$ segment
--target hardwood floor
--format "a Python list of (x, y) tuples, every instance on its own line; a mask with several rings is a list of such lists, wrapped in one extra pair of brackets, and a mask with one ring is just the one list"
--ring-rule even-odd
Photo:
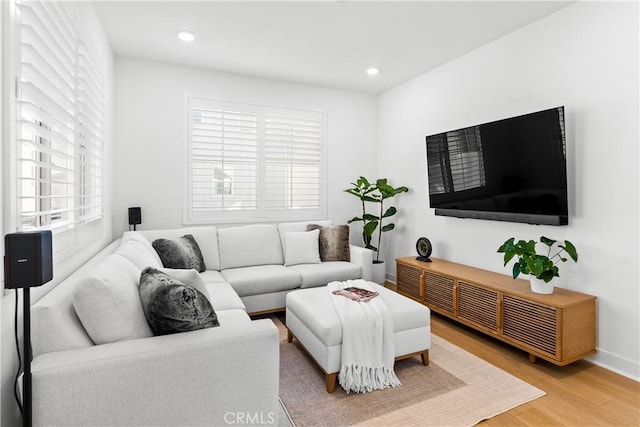
[(564, 367), (559, 367), (540, 359), (535, 363), (530, 363), (526, 352), (517, 349), (437, 314), (432, 314), (431, 329), (433, 333), (546, 392), (545, 396), (511, 410), (481, 423), (481, 425), (489, 427), (498, 426), (640, 426), (640, 383), (585, 361), (580, 361)]

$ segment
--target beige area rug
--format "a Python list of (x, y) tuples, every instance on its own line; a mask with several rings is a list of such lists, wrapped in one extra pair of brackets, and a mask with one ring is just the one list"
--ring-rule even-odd
[(403, 385), (399, 387), (362, 394), (347, 394), (339, 385), (333, 394), (326, 393), (324, 375), (320, 369), (302, 349), (296, 339), (292, 344), (286, 342), (286, 329), (277, 318), (272, 318), (280, 330), (281, 365), (280, 370), (280, 397), (295, 426), (340, 426), (355, 425), (378, 426), (470, 426), (544, 395), (542, 391), (433, 334), (429, 366), (423, 366), (419, 357), (396, 362), (396, 373)]

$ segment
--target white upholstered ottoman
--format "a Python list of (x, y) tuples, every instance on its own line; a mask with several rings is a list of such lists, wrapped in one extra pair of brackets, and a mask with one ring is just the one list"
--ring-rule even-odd
[[(326, 287), (318, 287), (298, 290), (289, 293), (286, 298), (286, 323), (289, 343), (295, 337), (313, 358), (325, 373), (327, 390), (330, 394), (335, 390), (337, 377), (341, 367), (342, 328), (340, 319), (330, 299)], [(397, 360), (420, 355), (424, 366), (428, 365), (428, 351), (430, 347), (430, 312), (427, 307), (379, 285), (371, 283), (379, 293), (392, 315), (394, 326), (395, 355)]]

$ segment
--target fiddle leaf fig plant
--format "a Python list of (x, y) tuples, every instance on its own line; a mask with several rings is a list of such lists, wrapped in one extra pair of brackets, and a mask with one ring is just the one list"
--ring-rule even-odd
[(378, 249), (370, 244), (374, 232), (378, 225), (377, 218), (376, 216), (366, 213), (366, 202), (377, 202), (377, 199), (376, 199), (370, 195), (376, 190), (376, 186), (368, 181), (365, 177), (361, 176), (355, 183), (351, 183), (352, 187), (344, 190), (344, 191), (357, 197), (360, 199), (362, 208), (362, 216), (355, 217), (348, 221), (349, 224), (356, 222), (363, 222), (363, 230), (362, 234), (365, 247), (375, 251)]
[[(379, 249), (382, 237), (382, 233), (390, 231), (395, 228), (395, 223), (390, 223), (384, 224), (385, 219), (392, 217), (397, 213), (397, 209), (391, 205), (385, 210), (385, 200), (395, 197), (398, 194), (409, 191), (407, 187), (401, 186), (396, 188), (389, 184), (387, 178), (377, 179), (374, 185), (366, 178), (361, 175), (355, 183), (351, 183), (352, 187), (344, 190), (346, 192), (360, 198), (362, 209), (362, 216), (355, 217), (348, 221), (349, 224), (356, 222), (363, 222), (363, 240), (365, 247), (376, 252), (376, 263), (380, 263), (380, 253)], [(367, 212), (367, 203), (375, 203), (379, 204), (379, 211), (378, 216)], [(378, 231), (377, 247), (372, 244), (373, 235), (377, 229)]]
[(575, 262), (578, 262), (578, 254), (574, 244), (567, 240), (562, 244), (554, 240), (541, 235), (540, 242), (547, 247), (546, 254), (538, 254), (536, 251), (537, 242), (533, 240), (526, 241), (522, 240), (515, 242), (515, 238), (511, 238), (504, 242), (497, 250), (498, 253), (504, 253), (504, 267), (515, 257), (516, 261), (513, 266), (512, 273), (513, 279), (517, 278), (521, 274), (530, 274), (547, 283), (551, 281), (554, 277), (559, 277), (559, 272), (558, 263), (568, 261), (567, 256)]

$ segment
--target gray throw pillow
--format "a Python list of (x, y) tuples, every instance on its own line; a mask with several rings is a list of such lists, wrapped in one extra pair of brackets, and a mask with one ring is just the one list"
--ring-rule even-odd
[(175, 240), (170, 240), (161, 238), (153, 241), (152, 245), (158, 254), (165, 268), (184, 269), (195, 269), (199, 272), (205, 272), (206, 266), (201, 251), (193, 235), (188, 234)]
[(154, 335), (162, 335), (195, 330), (219, 326), (217, 316), (210, 302), (201, 292), (154, 268), (150, 267), (141, 272), (139, 292), (145, 316)]
[(307, 227), (307, 231), (311, 231), (316, 229), (320, 229), (319, 242), (319, 246), (320, 258), (322, 262), (333, 261), (350, 261), (349, 236), (349, 225), (340, 225), (333, 227), (325, 227), (315, 224), (309, 224)]

